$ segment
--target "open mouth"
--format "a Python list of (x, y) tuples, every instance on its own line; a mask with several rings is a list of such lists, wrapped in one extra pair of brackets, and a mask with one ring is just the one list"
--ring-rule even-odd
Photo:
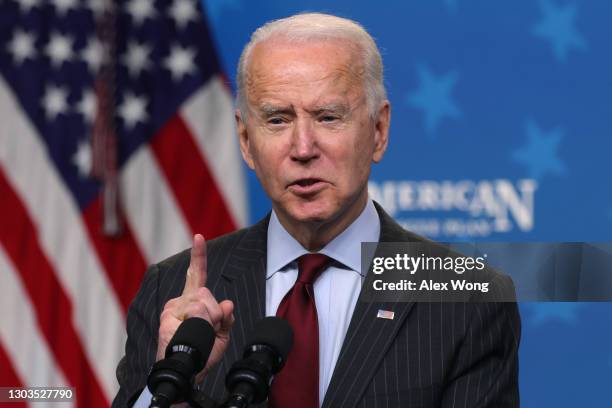
[(325, 187), (325, 183), (323, 180), (315, 178), (304, 178), (293, 182), (288, 186), (289, 190), (297, 194), (304, 195), (313, 194), (318, 192)]
[(305, 187), (313, 185), (321, 181), (318, 179), (301, 179), (303, 180), (299, 180), (292, 184), (294, 184), (303, 187)]

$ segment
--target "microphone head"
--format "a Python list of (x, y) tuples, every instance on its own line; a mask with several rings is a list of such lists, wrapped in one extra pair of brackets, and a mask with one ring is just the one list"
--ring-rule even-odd
[(215, 333), (213, 328), (207, 320), (201, 318), (193, 317), (185, 320), (181, 323), (171, 340), (166, 349), (166, 357), (177, 351), (184, 351), (185, 346), (197, 350), (198, 360), (198, 371), (203, 368), (209, 356), (213, 346), (215, 338)]
[(250, 340), (247, 342), (248, 346), (247, 347), (255, 345), (265, 345), (275, 350), (284, 363), (293, 345), (293, 330), (287, 321), (278, 317), (265, 317), (257, 322), (254, 327)]

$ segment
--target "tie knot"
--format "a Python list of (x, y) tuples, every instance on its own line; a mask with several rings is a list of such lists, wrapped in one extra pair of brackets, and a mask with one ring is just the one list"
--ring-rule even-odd
[(316, 253), (314, 254), (306, 254), (298, 258), (298, 281), (307, 284), (313, 284), (321, 272), (326, 269), (326, 268), (332, 260), (331, 258), (323, 254)]

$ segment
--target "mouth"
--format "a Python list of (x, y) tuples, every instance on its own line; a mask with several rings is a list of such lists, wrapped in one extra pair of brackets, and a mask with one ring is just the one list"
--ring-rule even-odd
[(294, 181), (288, 185), (288, 189), (292, 192), (299, 195), (309, 195), (317, 193), (324, 188), (327, 183), (320, 179), (316, 178), (302, 178)]

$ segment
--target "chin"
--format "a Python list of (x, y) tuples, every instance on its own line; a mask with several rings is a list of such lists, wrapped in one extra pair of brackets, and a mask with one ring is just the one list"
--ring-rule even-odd
[(313, 202), (305, 202), (291, 203), (287, 209), (288, 215), (293, 219), (299, 222), (310, 223), (321, 223), (330, 220), (335, 214), (335, 212), (332, 205), (326, 204), (315, 201)]

